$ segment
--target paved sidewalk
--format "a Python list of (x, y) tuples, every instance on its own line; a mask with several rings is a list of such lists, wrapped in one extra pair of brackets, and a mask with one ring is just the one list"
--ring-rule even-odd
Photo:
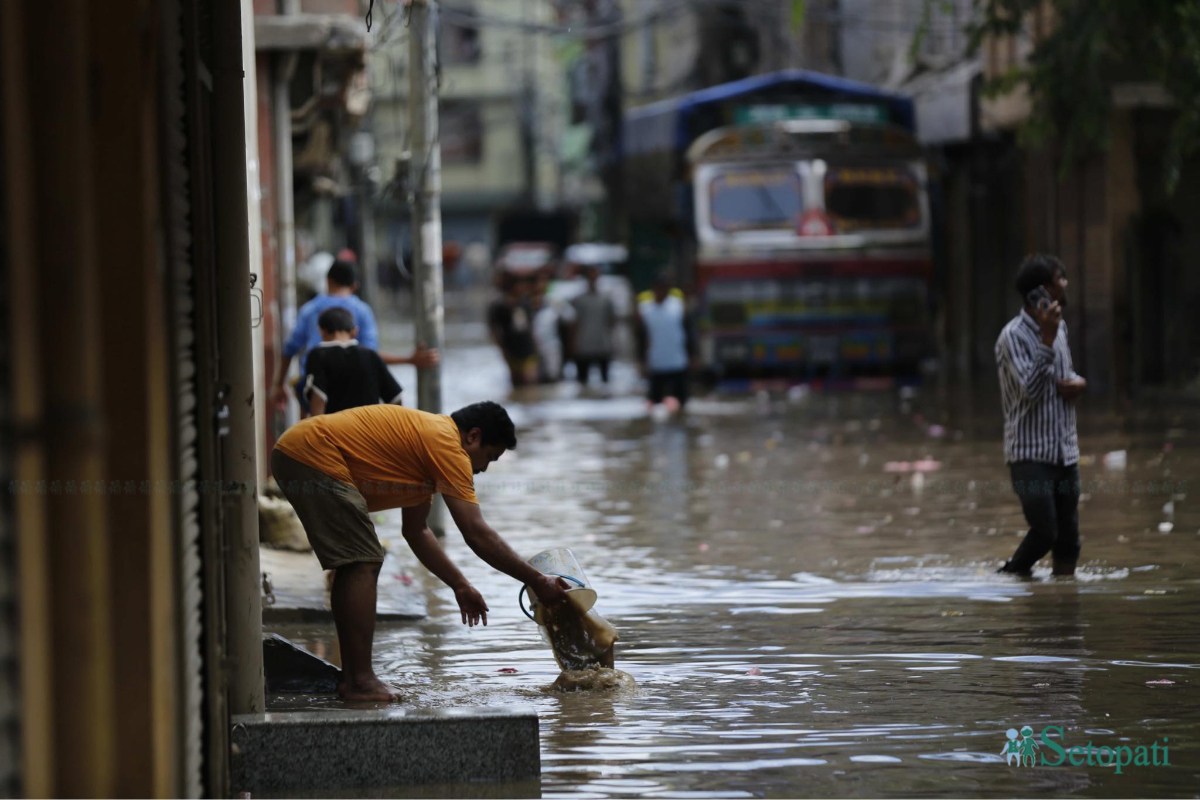
[[(263, 624), (322, 621), (332, 621), (324, 573), (314, 553), (277, 549), (263, 545), (260, 549), (260, 566), (271, 586), (275, 602), (264, 591), (263, 608)], [(411, 575), (402, 559), (390, 554), (385, 560), (380, 576), (377, 603), (377, 619), (381, 621), (421, 620), (427, 615), (427, 607), (425, 593)]]

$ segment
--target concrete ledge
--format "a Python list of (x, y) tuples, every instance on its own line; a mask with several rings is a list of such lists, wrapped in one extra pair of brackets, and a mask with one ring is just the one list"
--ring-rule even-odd
[[(274, 593), (263, 600), (263, 619), (264, 625), (321, 622), (332, 622), (332, 614), (329, 608), (324, 574), (316, 557), (312, 552), (296, 552), (261, 546), (260, 563)], [(404, 560), (390, 553), (383, 565), (379, 581), (377, 599), (377, 622), (423, 620), (427, 611), (425, 593), (407, 571)]]
[(385, 709), (356, 711), (292, 712), (233, 716), (231, 772), (233, 793), (271, 794), (296, 790), (333, 790), (474, 781), (526, 781), (540, 776), (539, 720), (532, 710), (474, 707), (457, 709)]

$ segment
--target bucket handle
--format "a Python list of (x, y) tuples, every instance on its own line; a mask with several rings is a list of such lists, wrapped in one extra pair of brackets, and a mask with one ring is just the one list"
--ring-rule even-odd
[[(527, 587), (523, 584), (518, 594), (518, 605), (528, 618), (536, 621), (534, 615), (527, 609), (522, 600), (525, 595)], [(585, 587), (585, 584), (580, 580), (572, 576), (555, 573), (547, 573), (577, 584), (580, 588)], [(530, 607), (533, 606), (531, 601)]]

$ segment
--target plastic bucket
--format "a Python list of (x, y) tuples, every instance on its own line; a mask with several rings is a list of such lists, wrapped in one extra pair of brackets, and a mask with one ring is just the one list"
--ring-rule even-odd
[[(540, 572), (561, 577), (574, 587), (567, 591), (570, 601), (585, 613), (593, 607), (597, 599), (597, 594), (588, 580), (581, 566), (569, 548), (553, 548), (541, 552), (530, 559), (528, 563)], [(518, 602), (524, 613), (532, 619), (538, 620), (536, 612), (536, 596), (527, 586), (523, 586), (519, 593)], [(529, 594), (532, 612), (526, 608), (521, 599), (521, 595)]]

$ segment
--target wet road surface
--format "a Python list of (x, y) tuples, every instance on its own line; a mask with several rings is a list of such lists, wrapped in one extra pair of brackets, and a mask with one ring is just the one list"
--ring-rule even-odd
[[(398, 515), (381, 517), (380, 533), (430, 593), (429, 618), (420, 624), (380, 626), (376, 639), (376, 667), (417, 705), (531, 705), (542, 719), (543, 797), (1003, 796), (1194, 797), (1200, 788), (1200, 649), (1197, 620), (1200, 603), (1200, 495), (1192, 484), (1200, 471), (1195, 410), (1160, 408), (1129, 419), (1085, 407), (1081, 418), (1083, 554), (1076, 579), (1053, 579), (1042, 565), (1031, 582), (994, 574), (1025, 530), (1003, 463), (996, 406), (959, 397), (902, 397), (897, 393), (698, 398), (681, 418), (657, 421), (646, 414), (631, 365), (618, 364), (608, 393), (565, 384), (510, 393), (503, 364), (475, 324), (448, 329), (443, 378), (446, 412), (477, 399), (501, 400), (518, 423), (519, 446), (476, 480), (484, 516), (527, 557), (547, 547), (570, 546), (601, 596), (596, 607), (620, 632), (615, 665), (635, 677), (637, 689), (609, 694), (558, 694), (545, 691), (559, 674), (549, 649), (517, 605), (518, 584), (476, 560), (453, 529), (445, 547), (492, 606), (487, 628), (462, 627), (451, 593), (419, 567), (400, 539)], [(1159, 765), (1073, 766), (1062, 751), (1091, 742), (1097, 759), (1111, 758), (1103, 748), (1152, 748)], [(1026, 767), (1005, 764), (1006, 730), (1030, 725), (1049, 764)], [(280, 632), (337, 660), (326, 629), (294, 628)], [(506, 796), (503, 786), (454, 787), (457, 796)], [(1105, 466), (1107, 452), (1126, 451), (1124, 470)], [(397, 371), (413, 399), (413, 377)], [(1040, 738), (1047, 725), (1061, 727), (1049, 740)]]

